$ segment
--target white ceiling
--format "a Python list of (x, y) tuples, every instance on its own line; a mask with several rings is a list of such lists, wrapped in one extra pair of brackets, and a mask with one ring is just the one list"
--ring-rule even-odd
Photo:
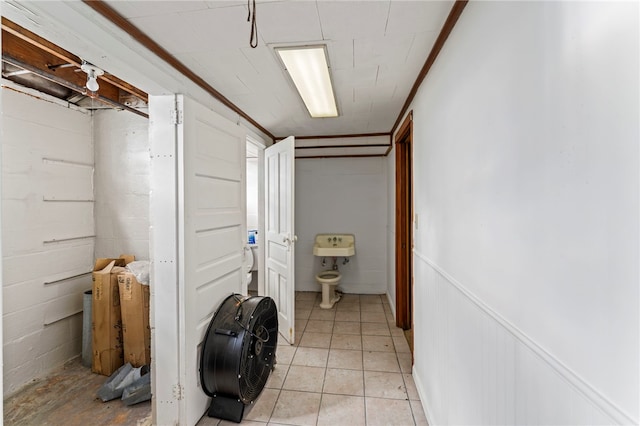
[[(256, 10), (259, 44), (255, 50), (249, 47), (250, 25), (247, 21), (247, 1), (136, 1), (108, 0), (106, 3), (207, 82), (276, 137), (291, 135), (304, 136), (374, 133), (390, 131), (453, 5), (453, 1), (324, 1), (278, 1), (258, 0)], [(327, 44), (340, 117), (335, 118), (311, 119), (273, 50), (274, 45)]]

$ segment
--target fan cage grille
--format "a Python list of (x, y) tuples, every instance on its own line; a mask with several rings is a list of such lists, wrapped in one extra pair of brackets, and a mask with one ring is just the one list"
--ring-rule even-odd
[(259, 296), (247, 297), (236, 294), (232, 294), (223, 301), (214, 315), (206, 332), (202, 347), (200, 365), (200, 377), (203, 391), (209, 396), (223, 395), (249, 405), (260, 395), (274, 366), (278, 335), (278, 311), (273, 299)]
[(263, 299), (254, 310), (248, 329), (249, 333), (244, 336), (246, 341), (243, 345), (242, 358), (240, 368), (240, 397), (243, 402), (249, 403), (257, 399), (264, 387), (272, 369), (276, 351), (278, 330), (277, 317), (277, 312), (275, 305), (271, 299)]

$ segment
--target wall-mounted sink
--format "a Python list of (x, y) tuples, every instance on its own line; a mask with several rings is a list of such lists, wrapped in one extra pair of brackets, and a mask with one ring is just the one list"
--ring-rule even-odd
[(317, 234), (315, 240), (313, 251), (314, 256), (326, 257), (347, 257), (355, 255), (355, 238), (353, 234)]

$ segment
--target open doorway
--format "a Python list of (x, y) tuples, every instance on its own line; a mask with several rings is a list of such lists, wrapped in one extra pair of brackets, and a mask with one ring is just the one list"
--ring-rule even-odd
[(395, 141), (396, 157), (396, 325), (404, 330), (410, 347), (413, 353), (413, 311), (412, 307), (413, 299), (413, 265), (412, 260), (413, 238), (412, 228), (413, 208), (412, 175), (412, 111), (407, 116), (396, 135)]
[(247, 291), (249, 295), (264, 295), (264, 269), (263, 254), (264, 244), (262, 244), (264, 208), (264, 184), (263, 180), (264, 145), (251, 137), (247, 137), (246, 148), (246, 165), (247, 231), (247, 244), (245, 248), (247, 259)]

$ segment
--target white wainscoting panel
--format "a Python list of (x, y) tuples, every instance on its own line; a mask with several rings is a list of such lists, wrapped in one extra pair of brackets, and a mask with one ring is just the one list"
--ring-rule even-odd
[(413, 374), (429, 424), (473, 425), (488, 424), (513, 425), (581, 425), (636, 424), (633, 419), (541, 347), (476, 297), (424, 255), (415, 251), (415, 328), (414, 332), (415, 360)]

